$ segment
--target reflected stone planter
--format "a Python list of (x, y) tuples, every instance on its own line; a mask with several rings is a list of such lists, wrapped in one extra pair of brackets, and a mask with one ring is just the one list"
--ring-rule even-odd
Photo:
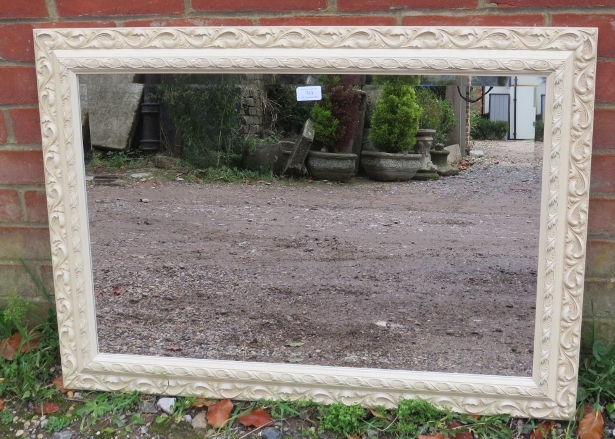
[(358, 157), (356, 154), (348, 153), (331, 153), (315, 151), (309, 151), (306, 161), (306, 166), (309, 173), (314, 180), (347, 181), (354, 177), (355, 173), (355, 164)]
[(375, 151), (363, 151), (361, 155), (361, 165), (369, 178), (379, 181), (406, 181), (411, 179), (421, 166), (421, 155), (404, 153), (394, 154)]

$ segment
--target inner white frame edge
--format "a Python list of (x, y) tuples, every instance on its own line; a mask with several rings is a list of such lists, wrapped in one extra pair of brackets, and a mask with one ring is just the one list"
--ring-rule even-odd
[[(34, 38), (54, 282), (65, 386), (77, 389), (139, 391), (150, 393), (244, 399), (311, 399), (320, 403), (342, 402), (393, 408), (401, 398), (420, 398), (456, 411), (480, 414), (507, 413), (515, 416), (566, 419), (574, 414), (579, 356), (596, 61), (597, 28), (395, 27), (198, 27), (174, 28), (54, 29), (34, 30)], [(550, 113), (545, 129), (533, 374), (531, 378), (230, 361), (103, 354), (98, 352), (88, 227), (77, 74), (100, 73), (272, 72), (287, 73), (369, 73), (376, 74), (545, 75)]]

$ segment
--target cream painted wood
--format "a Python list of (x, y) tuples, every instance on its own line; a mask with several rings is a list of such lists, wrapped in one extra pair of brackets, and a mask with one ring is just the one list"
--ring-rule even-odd
[[(34, 31), (39, 100), (54, 279), (64, 383), (68, 388), (112, 390), (243, 399), (311, 399), (321, 403), (337, 401), (394, 407), (401, 398), (420, 398), (453, 410), (479, 414), (506, 413), (517, 416), (563, 419), (573, 415), (575, 405), (581, 324), (596, 61), (597, 30), (592, 28), (386, 27), (256, 27), (234, 28), (195, 27), (189, 28), (40, 29)], [(545, 139), (537, 285), (533, 374), (532, 378), (334, 367), (103, 354), (98, 352), (84, 175), (77, 74), (122, 73), (158, 73), (235, 72), (502, 75), (547, 76)]]

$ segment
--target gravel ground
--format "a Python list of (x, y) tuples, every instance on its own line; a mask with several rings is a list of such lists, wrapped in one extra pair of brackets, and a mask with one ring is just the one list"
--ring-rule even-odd
[(88, 186), (88, 193), (98, 333), (101, 352), (220, 359), (507, 375), (531, 375), (534, 324), (542, 144), (531, 142), (476, 142), (473, 148), (486, 154), (458, 176), (429, 182), (381, 183), (360, 179), (348, 184), (296, 182), (198, 185), (181, 182), (138, 181), (127, 176), (128, 186)]

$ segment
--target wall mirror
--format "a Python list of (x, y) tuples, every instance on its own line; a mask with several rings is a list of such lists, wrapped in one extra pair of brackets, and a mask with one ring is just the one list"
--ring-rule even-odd
[[(461, 411), (564, 419), (574, 412), (580, 337), (597, 33), (595, 29), (525, 28), (252, 28), (185, 28), (36, 30), (37, 72), (63, 372), (67, 386), (85, 389), (118, 390), (245, 399), (301, 399), (394, 406), (400, 398), (420, 398)], [(124, 172), (125, 185), (97, 185), (97, 169), (84, 165), (83, 111), (96, 92), (95, 76), (107, 84), (127, 76), (144, 75), (187, 80), (194, 90), (205, 89), (200, 77), (240, 81), (248, 77), (291, 88), (336, 77), (377, 77), (395, 74), (462, 83), (468, 77), (505, 77), (504, 95), (515, 79), (533, 78), (544, 87), (523, 105), (522, 90), (515, 97), (524, 114), (538, 115), (544, 126), (544, 142), (513, 140), (480, 144), (484, 154), (469, 171), (437, 181), (376, 183), (359, 178), (347, 185), (305, 180), (285, 183), (201, 184), (197, 174), (162, 182), (154, 173)], [(521, 118), (517, 131), (506, 136), (523, 139)], [(128, 111), (128, 102), (110, 111)], [(102, 127), (90, 119), (91, 132)], [(289, 127), (279, 140), (297, 131)], [(292, 113), (283, 106), (278, 114)], [(498, 101), (491, 100), (493, 115)]]

